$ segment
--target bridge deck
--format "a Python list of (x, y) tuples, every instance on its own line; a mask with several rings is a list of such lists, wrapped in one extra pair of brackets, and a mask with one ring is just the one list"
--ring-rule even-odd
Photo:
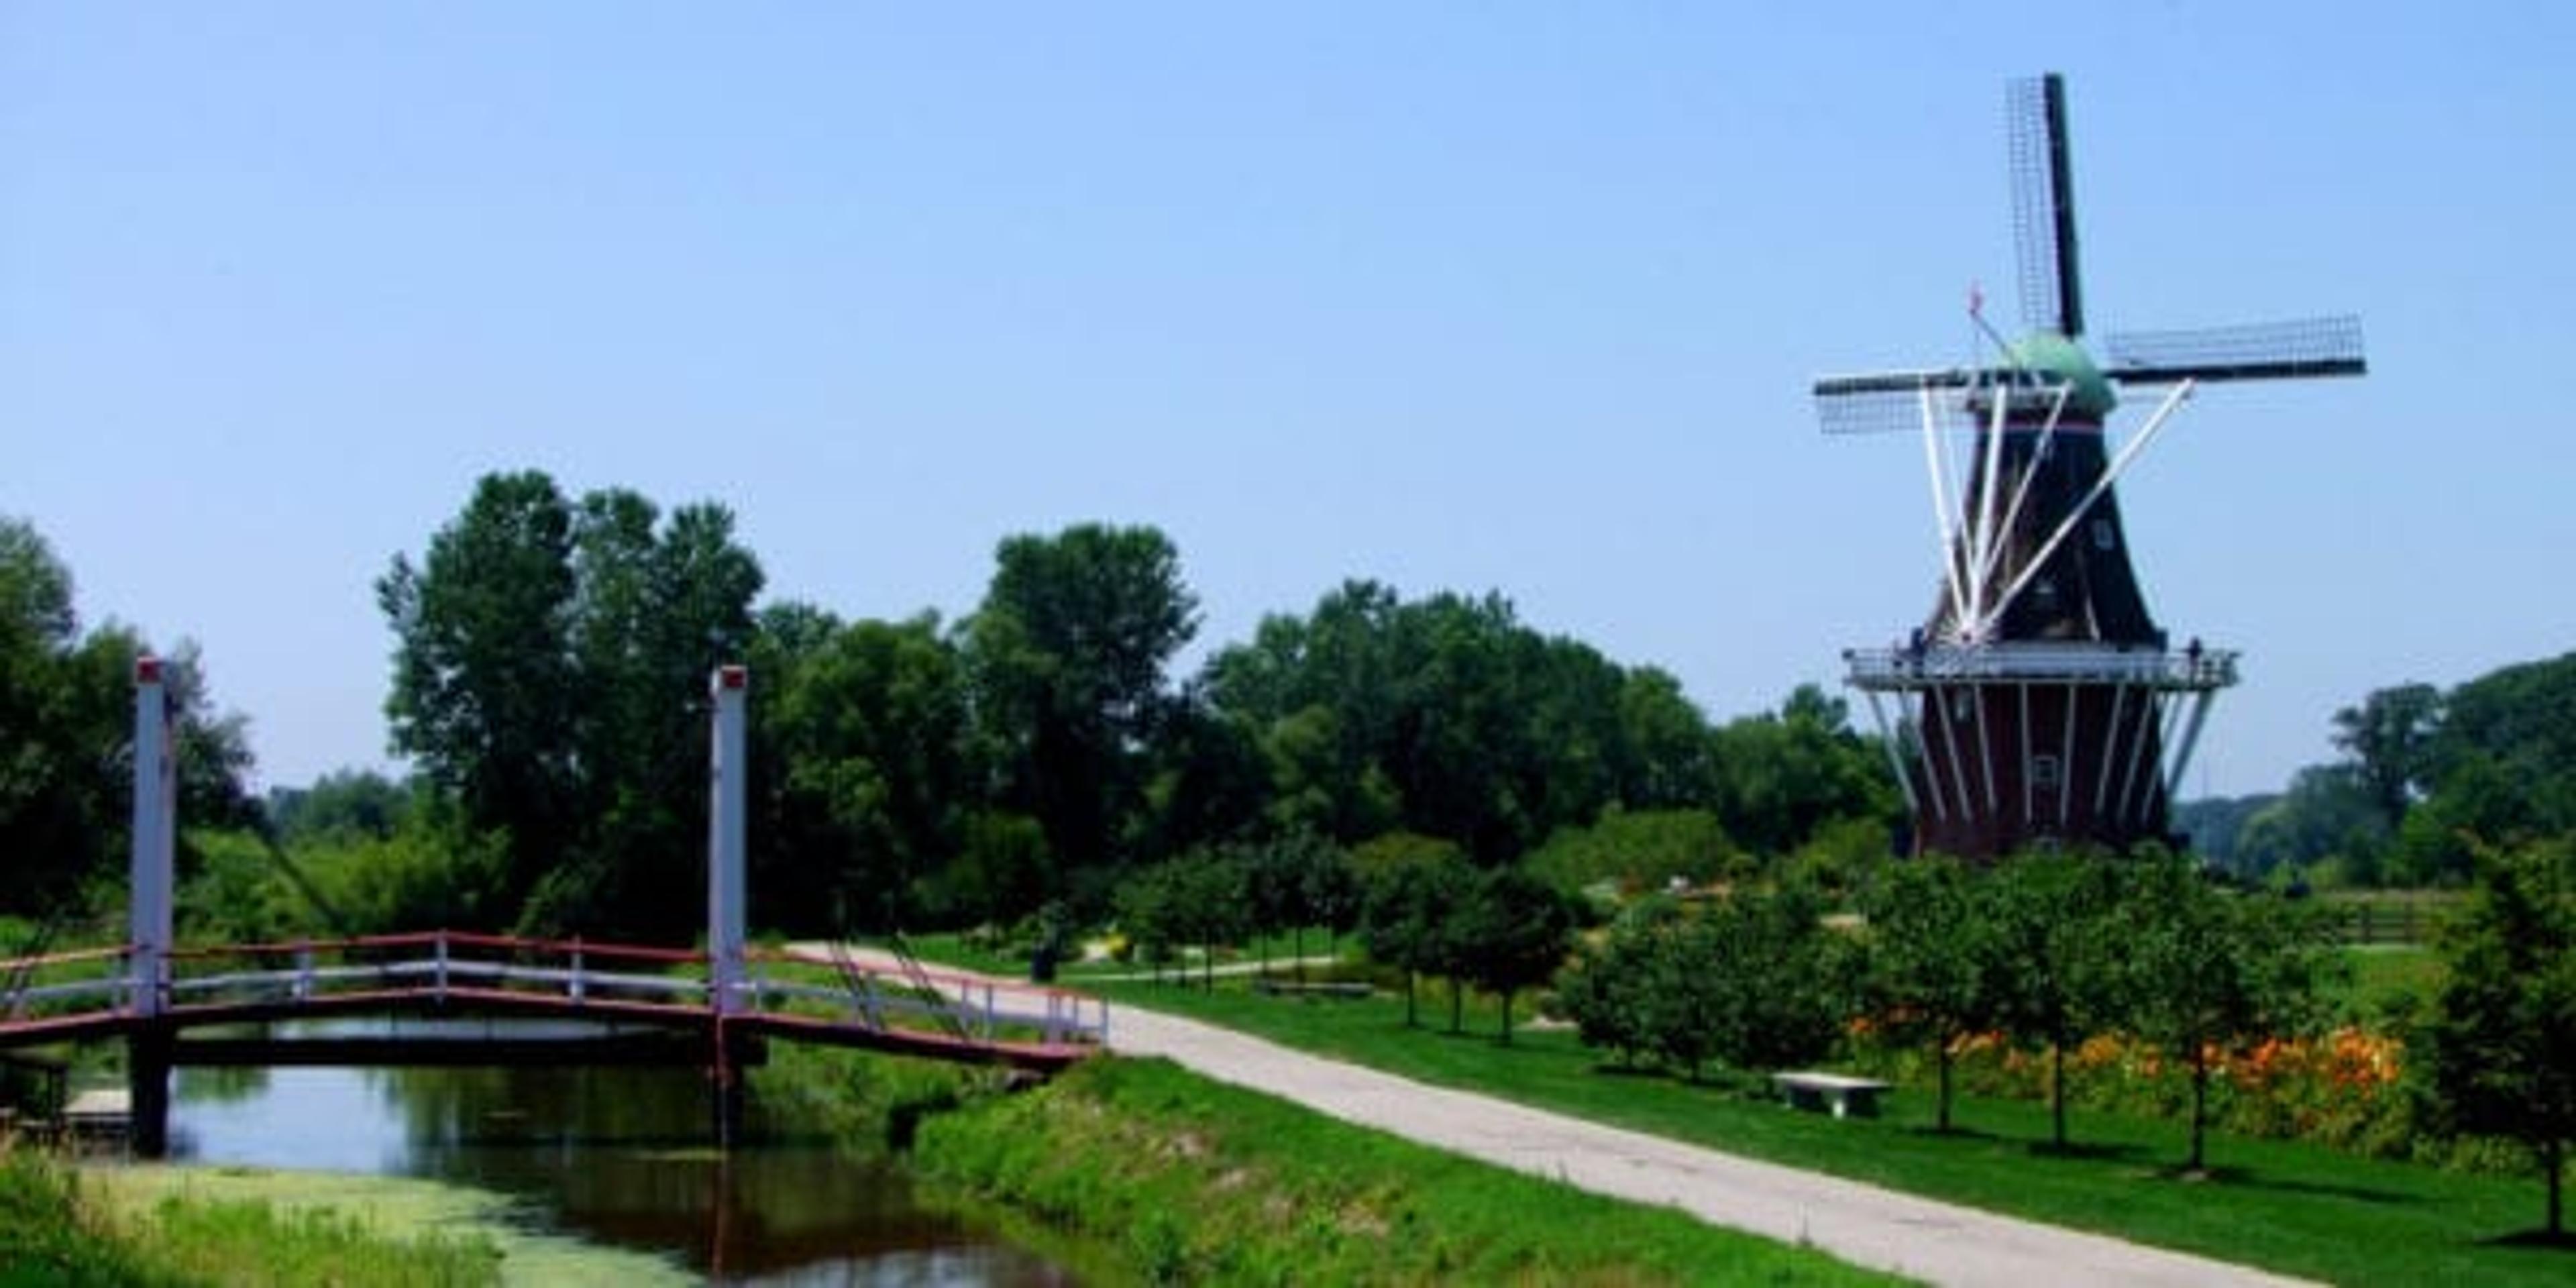
[[(747, 977), (725, 998), (712, 997), (702, 953), (575, 941), (547, 941), (444, 931), (357, 939), (207, 948), (168, 954), (146, 1008), (131, 949), (109, 949), (0, 961), (0, 1049), (124, 1036), (362, 1016), (518, 1016), (608, 1021), (696, 1039), (701, 1051), (720, 1038), (728, 1049), (773, 1038), (1052, 1073), (1099, 1050), (1107, 1027), (1105, 1003), (1062, 990), (760, 953), (750, 958)], [(563, 1039), (474, 1041), (453, 1036), (390, 1033), (362, 1038), (231, 1036), (175, 1041), (172, 1057), (178, 1063), (485, 1063), (564, 1062)], [(630, 1040), (599, 1045), (600, 1064), (644, 1059), (654, 1044)]]

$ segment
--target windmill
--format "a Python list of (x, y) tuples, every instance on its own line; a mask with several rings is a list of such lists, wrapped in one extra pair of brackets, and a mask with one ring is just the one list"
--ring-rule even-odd
[[(2101, 364), (2086, 351), (2063, 83), (2056, 74), (2012, 84), (2006, 97), (2023, 338), (2006, 341), (1971, 302), (1979, 355), (1971, 366), (1825, 378), (1813, 389), (1826, 433), (1920, 427), (1931, 488), (1943, 587), (1929, 619), (1898, 646), (1847, 651), (1848, 683), (1866, 696), (1913, 816), (1915, 849), (1990, 858), (2031, 845), (2090, 844), (2117, 848), (2166, 837), (2166, 814), (2217, 691), (2236, 682), (2236, 654), (2191, 643), (2177, 651), (2153, 620), (2134, 576), (2113, 488), (2199, 386), (2219, 382), (2364, 374), (2360, 322), (2351, 316), (2105, 337)], [(2157, 394), (2155, 408), (2113, 453), (2107, 424), (2122, 391)]]

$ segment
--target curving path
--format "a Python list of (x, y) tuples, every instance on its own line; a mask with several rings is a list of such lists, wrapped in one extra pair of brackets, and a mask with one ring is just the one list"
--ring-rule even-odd
[(1613, 1198), (1677, 1208), (1714, 1224), (1814, 1247), (1850, 1262), (1941, 1285), (1981, 1288), (2060, 1288), (2071, 1285), (2243, 1288), (2304, 1283), (2262, 1271), (1929, 1199), (1565, 1116), (1484, 1095), (1435, 1086), (1295, 1050), (1224, 1028), (1121, 1003), (1109, 1019), (1111, 1049), (1125, 1054), (1167, 1057), (1205, 1076), (1285, 1098), (1331, 1116), (1516, 1170), (1548, 1176)]
[(1550, 1176), (1610, 1197), (1678, 1208), (1713, 1223), (1816, 1248), (1848, 1261), (1939, 1284), (2003, 1288), (2059, 1288), (2064, 1285), (2288, 1285), (2300, 1282), (2247, 1268), (1972, 1209), (1698, 1147), (1312, 1056), (1212, 1025), (1120, 1004), (1111, 1020), (1111, 1045), (1125, 1054), (1166, 1056), (1206, 1076), (1280, 1096), (1336, 1117), (1513, 1169)]

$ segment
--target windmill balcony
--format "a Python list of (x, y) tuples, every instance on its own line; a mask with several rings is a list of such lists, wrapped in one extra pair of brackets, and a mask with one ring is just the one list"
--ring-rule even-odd
[(2238, 651), (2191, 647), (2181, 650), (2094, 643), (2011, 642), (1972, 646), (1929, 644), (1921, 648), (1845, 649), (1849, 684), (1864, 690), (1898, 692), (1959, 683), (2132, 684), (2160, 692), (2207, 693), (2236, 683)]

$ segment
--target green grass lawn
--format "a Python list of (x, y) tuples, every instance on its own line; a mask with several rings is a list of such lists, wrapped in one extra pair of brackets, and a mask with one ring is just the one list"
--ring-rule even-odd
[(2440, 1282), (2576, 1284), (2576, 1251), (2540, 1249), (2503, 1241), (2541, 1223), (2541, 1184), (2366, 1160), (2311, 1145), (2212, 1136), (2208, 1180), (2176, 1176), (2187, 1146), (2181, 1126), (2077, 1111), (2070, 1118), (2075, 1151), (2062, 1156), (2049, 1150), (2046, 1106), (2020, 1101), (1964, 1099), (1957, 1106), (1955, 1135), (1934, 1134), (1930, 1095), (1901, 1089), (1880, 1119), (1839, 1121), (1719, 1088), (1687, 1086), (1661, 1076), (1603, 1072), (1601, 1059), (1563, 1030), (1519, 1031), (1510, 1049), (1495, 1044), (1492, 1006), (1470, 1006), (1467, 1035), (1446, 1034), (1446, 995), (1434, 989), (1421, 999), (1426, 1029), (1405, 1029), (1401, 996), (1357, 1001), (1264, 998), (1221, 980), (1216, 994), (1149, 985), (1111, 985), (1102, 990), (1115, 1000), (1215, 1021), (1290, 1045), (1434, 1083), (1470, 1089), (1646, 1132), (1996, 1210), (2339, 1283), (2406, 1285)]
[(1277, 1098), (1214, 1082), (1159, 1059), (1087, 1063), (1038, 1093), (987, 1100), (925, 1120), (914, 1158), (926, 1172), (1117, 1248), (1138, 1280), (1150, 1283), (1317, 1284), (1893, 1284), (1893, 1277), (1847, 1265), (1819, 1252), (1708, 1225), (1657, 1206), (1622, 1202), (1347, 1124)]

